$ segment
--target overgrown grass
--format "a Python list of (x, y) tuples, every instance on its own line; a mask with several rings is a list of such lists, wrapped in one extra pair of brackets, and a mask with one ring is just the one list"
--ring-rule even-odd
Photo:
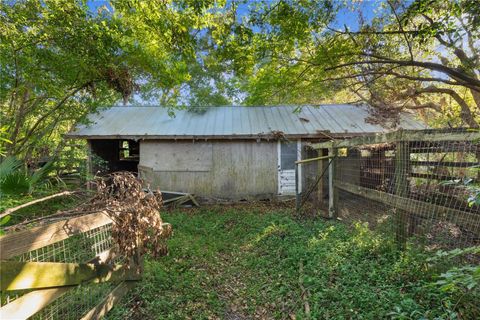
[(162, 218), (174, 225), (174, 235), (169, 242), (170, 255), (157, 260), (147, 259), (144, 278), (123, 304), (114, 308), (109, 315), (110, 319), (124, 318), (133, 319), (242, 319), (262, 318), (293, 319), (380, 319), (384, 318), (405, 319), (475, 319), (480, 317), (478, 288), (468, 292), (460, 290), (446, 291), (433, 284), (439, 274), (448, 269), (455, 261), (433, 264), (427, 260), (432, 255), (410, 247), (404, 252), (398, 251), (392, 240), (369, 230), (365, 225), (357, 224), (353, 229), (339, 223), (322, 221), (302, 221), (292, 218), (288, 211), (248, 209), (209, 209), (163, 213)]

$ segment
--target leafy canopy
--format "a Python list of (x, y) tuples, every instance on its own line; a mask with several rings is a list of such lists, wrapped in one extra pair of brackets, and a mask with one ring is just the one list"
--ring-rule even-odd
[[(372, 106), (372, 121), (378, 122), (397, 117), (401, 111), (410, 110), (420, 114), (433, 125), (442, 125), (478, 127), (480, 110), (480, 10), (476, 0), (417, 0), (410, 2), (391, 0), (379, 0), (373, 19), (364, 19), (363, 1), (268, 0), (256, 1), (205, 1), (185, 0), (153, 1), (115, 0), (95, 10), (89, 7), (88, 2), (60, 0), (43, 2), (24, 0), (0, 2), (0, 78), (0, 100), (1, 108), (0, 153), (35, 159), (55, 157), (65, 145), (62, 135), (87, 114), (116, 103), (150, 102), (169, 107), (237, 104), (254, 105), (340, 103), (367, 103)], [(349, 10), (358, 15), (357, 27), (340, 26), (336, 14)]]

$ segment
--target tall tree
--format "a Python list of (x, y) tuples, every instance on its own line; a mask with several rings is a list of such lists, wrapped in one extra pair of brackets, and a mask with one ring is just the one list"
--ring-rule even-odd
[(35, 154), (52, 154), (52, 148), (57, 148), (62, 134), (68, 131), (75, 122), (102, 106), (107, 106), (122, 100), (127, 103), (135, 92), (144, 99), (153, 97), (167, 104), (172, 104), (180, 87), (191, 79), (190, 70), (202, 62), (197, 57), (197, 36), (203, 30), (223, 21), (219, 16), (223, 14), (215, 1), (151, 1), (115, 0), (93, 12), (86, 2), (64, 0), (43, 2), (30, 0), (12, 2), (2, 1), (0, 5), (0, 62), (0, 96), (2, 128), (7, 127), (5, 137), (12, 142), (6, 145), (9, 154), (17, 154), (28, 158)]
[[(249, 103), (289, 103), (293, 102), (316, 103), (327, 101), (346, 102), (365, 102), (372, 106), (374, 121), (396, 118), (400, 112), (408, 109), (415, 110), (428, 117), (434, 115), (454, 125), (465, 125), (478, 128), (480, 107), (479, 101), (480, 85), (479, 74), (480, 8), (476, 0), (418, 0), (411, 2), (388, 0), (382, 1), (375, 18), (370, 21), (363, 20), (363, 12), (359, 10), (359, 28), (351, 31), (348, 27), (334, 28), (335, 14), (341, 7), (340, 3), (332, 2), (303, 1), (299, 2), (280, 0), (252, 8), (251, 16), (259, 18), (248, 20), (244, 25), (255, 31), (250, 47), (256, 56), (252, 74), (243, 74)], [(359, 8), (357, 1), (353, 7)]]

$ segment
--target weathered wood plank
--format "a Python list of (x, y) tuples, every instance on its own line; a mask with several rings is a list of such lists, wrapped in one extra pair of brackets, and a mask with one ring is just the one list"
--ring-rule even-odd
[(383, 203), (389, 206), (395, 206), (400, 209), (410, 212), (427, 219), (435, 219), (448, 221), (460, 225), (469, 230), (476, 235), (480, 235), (480, 226), (478, 222), (480, 218), (479, 214), (467, 212), (430, 203), (409, 198), (405, 198), (392, 194), (387, 193), (372, 189), (366, 188), (337, 180), (335, 182), (335, 186), (340, 189), (375, 201)]
[(337, 217), (338, 213), (338, 191), (335, 186), (334, 182), (337, 172), (336, 173), (338, 159), (337, 157), (338, 153), (338, 149), (334, 148), (330, 148), (329, 151), (330, 160), (329, 171), (329, 218), (333, 218)]
[(176, 197), (165, 200), (163, 200), (163, 204), (167, 204), (171, 202), (174, 202), (179, 201), (183, 199), (185, 199), (186, 195), (183, 195)]
[(5, 305), (0, 308), (0, 319), (5, 320), (10, 319), (21, 320), (29, 318), (37, 313), (61, 296), (74, 287), (60, 287), (62, 288), (57, 288), (37, 290), (26, 294)]
[(427, 142), (421, 142), (424, 146), (415, 146), (415, 145), (411, 147), (411, 153), (414, 154), (450, 153), (451, 152), (466, 152), (473, 153), (480, 152), (480, 144), (477, 144), (472, 141), (469, 141), (463, 144), (459, 143), (442, 143), (440, 142), (436, 144), (430, 144)]
[(439, 132), (427, 130), (428, 131), (416, 130), (407, 130), (402, 132), (401, 137), (403, 141), (426, 141), (431, 142), (454, 141), (472, 141), (480, 139), (480, 131), (461, 131)]
[(0, 264), (0, 275), (2, 280), (0, 284), (1, 291), (49, 288), (56, 287), (76, 285), (87, 282), (93, 282), (97, 283), (101, 282), (127, 280), (138, 280), (139, 276), (134, 268), (127, 269), (126, 267), (120, 265), (112, 266), (104, 264), (96, 264), (90, 263), (86, 264), (70, 263), (40, 262), (30, 262), (2, 261)]
[(426, 179), (432, 180), (449, 181), (459, 179), (458, 175), (457, 177), (453, 176), (441, 175), (430, 173), (410, 173), (411, 178), (412, 177)]
[[(395, 160), (394, 183), (394, 189), (395, 193), (398, 197), (395, 199), (398, 200), (408, 196), (409, 190), (408, 176), (410, 169), (410, 156), (409, 143), (404, 141), (396, 142)], [(394, 216), (395, 224), (396, 240), (397, 244), (402, 248), (405, 246), (407, 238), (408, 212), (403, 210), (395, 203), (396, 210)]]
[[(76, 287), (74, 285), (69, 287), (61, 287), (49, 289), (40, 289), (28, 293), (0, 308), (0, 319), (26, 319), (37, 313), (67, 292), (69, 290), (70, 290)], [(87, 262), (91, 263), (104, 263), (116, 257), (115, 256), (110, 248), (102, 252), (92, 259)]]
[(311, 158), (302, 160), (295, 161), (295, 164), (303, 164), (321, 160), (329, 159), (332, 157), (327, 155), (328, 156), (320, 156), (315, 158)]
[(473, 131), (469, 132), (456, 131), (450, 132), (438, 132), (427, 130), (428, 131), (418, 130), (399, 130), (399, 131), (383, 134), (379, 134), (353, 138), (348, 140), (332, 141), (314, 144), (312, 144), (312, 148), (316, 149), (336, 147), (339, 148), (371, 144), (390, 143), (398, 141), (426, 141), (430, 142), (451, 141), (472, 141), (480, 139), (480, 132)]
[[(317, 176), (318, 174), (320, 180), (317, 187), (317, 198), (319, 203), (322, 203), (325, 194), (324, 185), (325, 178), (323, 177), (325, 168), (327, 166), (326, 159), (325, 159), (318, 162), (318, 169)], [(319, 149), (318, 152), (319, 157), (323, 157), (328, 156), (328, 151), (324, 149)]]
[(395, 158), (395, 164), (394, 181), (395, 185), (394, 190), (395, 190), (395, 194), (401, 197), (405, 197), (408, 193), (408, 176), (410, 169), (409, 163), (410, 155), (408, 143), (404, 141), (397, 143), (396, 147)]
[(133, 281), (126, 281), (121, 283), (108, 294), (101, 302), (82, 317), (81, 320), (100, 319), (108, 313), (111, 309), (130, 289), (134, 287), (136, 283)]
[(194, 195), (190, 194), (188, 194), (188, 196), (192, 202), (196, 207), (200, 207), (200, 205), (196, 199), (195, 199)]
[(48, 225), (36, 227), (28, 230), (8, 234), (0, 237), (0, 259), (5, 260), (18, 255), (47, 246), (48, 245), (66, 239), (72, 235), (80, 233), (106, 225), (112, 222), (110, 218), (103, 212), (99, 212), (94, 214), (91, 214), (57, 222)]
[(476, 167), (480, 167), (480, 164), (477, 162), (461, 162), (441, 161), (419, 161), (413, 160), (409, 163), (414, 166), (432, 166), (439, 167), (437, 166), (446, 167), (456, 167), (463, 168)]

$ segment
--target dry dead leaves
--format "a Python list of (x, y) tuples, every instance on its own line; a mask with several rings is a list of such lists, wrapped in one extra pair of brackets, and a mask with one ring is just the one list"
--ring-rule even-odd
[(112, 234), (115, 244), (115, 249), (126, 258), (128, 262), (138, 262), (138, 259), (146, 253), (148, 253), (155, 257), (167, 255), (166, 239), (171, 235), (172, 231), (171, 225), (167, 224), (163, 224), (159, 211), (162, 206), (162, 197), (160, 192), (145, 192), (142, 185), (142, 181), (129, 172), (115, 172), (97, 181), (97, 193), (92, 199), (89, 205), (92, 209), (106, 212), (113, 221)]

